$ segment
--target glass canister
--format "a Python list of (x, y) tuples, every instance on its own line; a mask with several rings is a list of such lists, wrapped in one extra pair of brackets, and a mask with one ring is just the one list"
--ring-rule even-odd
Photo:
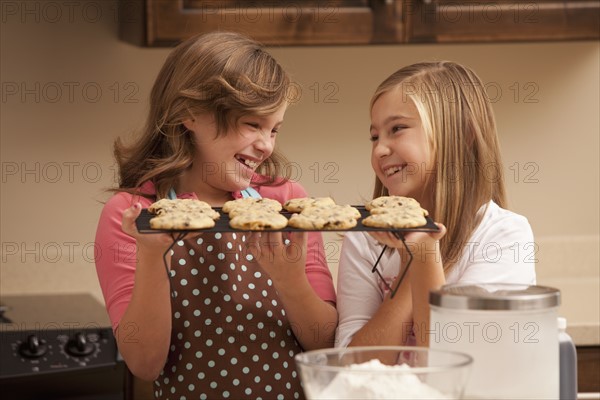
[(474, 360), (471, 377), (465, 389), (465, 398), (490, 399), (559, 399), (559, 347), (557, 329), (557, 314), (560, 303), (560, 291), (551, 287), (515, 284), (490, 284), (468, 285), (444, 285), (440, 290), (430, 292), (429, 300), (431, 308), (429, 339), (431, 348), (463, 352), (472, 356)]

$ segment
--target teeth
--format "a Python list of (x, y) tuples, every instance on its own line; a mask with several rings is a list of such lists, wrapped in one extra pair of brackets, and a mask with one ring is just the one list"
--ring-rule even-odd
[(402, 168), (398, 166), (395, 166), (388, 169), (384, 170), (385, 175), (388, 176), (389, 176), (401, 170)]
[(235, 156), (237, 160), (252, 169), (256, 169), (259, 166), (260, 162), (255, 161), (243, 158), (244, 157), (238, 156), (237, 155)]

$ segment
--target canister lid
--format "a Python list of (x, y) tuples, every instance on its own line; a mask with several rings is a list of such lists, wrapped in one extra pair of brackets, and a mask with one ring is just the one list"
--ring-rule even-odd
[(560, 291), (554, 288), (534, 285), (512, 284), (480, 284), (472, 285), (450, 284), (444, 286), (440, 289), (430, 292), (429, 301), (431, 305), (444, 308), (470, 310), (537, 310), (560, 306)]

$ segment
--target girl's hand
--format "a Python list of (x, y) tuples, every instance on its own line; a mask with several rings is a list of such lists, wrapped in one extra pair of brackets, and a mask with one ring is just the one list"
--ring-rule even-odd
[(252, 232), (247, 243), (248, 249), (257, 264), (270, 275), (271, 279), (277, 284), (292, 284), (297, 281), (298, 277), (305, 274), (307, 232), (292, 232), (289, 236), (289, 241), (286, 240), (282, 232), (263, 232)]
[(141, 204), (137, 202), (123, 212), (122, 219), (122, 231), (136, 239), (138, 251), (144, 248), (144, 251), (160, 253), (161, 256), (173, 242), (173, 238), (167, 234), (140, 234), (136, 226), (135, 221), (141, 213), (142, 208)]
[[(436, 232), (409, 232), (404, 234), (404, 240), (411, 252), (414, 258), (418, 259), (439, 250), (437, 243), (446, 233), (446, 227), (440, 223), (436, 223), (436, 225), (440, 230)], [(370, 233), (372, 237), (380, 243), (392, 248), (400, 249), (404, 249), (404, 244), (402, 243), (402, 239), (398, 238), (391, 232), (383, 232), (371, 231)]]

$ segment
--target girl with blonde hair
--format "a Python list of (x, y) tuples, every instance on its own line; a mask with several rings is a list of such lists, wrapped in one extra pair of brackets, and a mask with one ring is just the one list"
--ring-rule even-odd
[(332, 346), (337, 319), (333, 283), (324, 256), (322, 239), (319, 233), (294, 233), (287, 239), (279, 232), (264, 233), (234, 232), (191, 234), (175, 244), (166, 260), (168, 276), (162, 258), (174, 239), (168, 234), (139, 234), (135, 222), (143, 208), (160, 199), (200, 199), (214, 206), (222, 206), (226, 201), (242, 197), (267, 197), (283, 202), (291, 198), (307, 196), (304, 188), (281, 175), (285, 162), (274, 147), (286, 111), (290, 79), (277, 61), (256, 42), (235, 33), (218, 32), (191, 38), (175, 48), (168, 57), (153, 86), (147, 122), (140, 136), (127, 145), (118, 140), (115, 144), (115, 154), (119, 167), (119, 186), (103, 208), (96, 233), (96, 269), (120, 352), (132, 373), (140, 378), (153, 381), (155, 398), (302, 398), (303, 394), (293, 357), (300, 351)]
[[(416, 198), (441, 229), (436, 233), (413, 232), (405, 235), (407, 246), (414, 257), (408, 271), (402, 262), (408, 258), (403, 241), (390, 233), (352, 233), (345, 236), (340, 260), (337, 285), (339, 322), (336, 346), (428, 344), (429, 322), (429, 291), (448, 283), (491, 283), (495, 282), (535, 284), (535, 274), (532, 254), (535, 250), (532, 231), (526, 218), (507, 210), (501, 158), (494, 115), (482, 81), (470, 68), (451, 62), (425, 62), (404, 67), (391, 75), (376, 90), (370, 105), (371, 115), (370, 138), (372, 142), (371, 163), (376, 175), (374, 197), (394, 195)], [(377, 264), (377, 275), (371, 272), (382, 251), (382, 244), (388, 247)], [(398, 288), (392, 297), (389, 288)]]

